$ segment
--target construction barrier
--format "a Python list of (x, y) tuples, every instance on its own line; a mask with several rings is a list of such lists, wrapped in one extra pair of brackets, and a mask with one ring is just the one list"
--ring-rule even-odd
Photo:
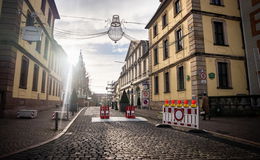
[(192, 100), (191, 99), (190, 104), (188, 100), (183, 101), (179, 100), (178, 99), (177, 103), (177, 105), (173, 99), (171, 102), (171, 104), (170, 105), (168, 100), (166, 100), (164, 105), (163, 108), (163, 124), (167, 124), (184, 127), (193, 128), (199, 129), (199, 108), (197, 104), (196, 100)]
[(135, 116), (135, 107), (133, 106), (127, 106), (126, 109), (125, 117), (128, 118), (133, 118), (134, 120)]
[(110, 113), (109, 106), (101, 106), (100, 109), (100, 118), (103, 119), (109, 119)]

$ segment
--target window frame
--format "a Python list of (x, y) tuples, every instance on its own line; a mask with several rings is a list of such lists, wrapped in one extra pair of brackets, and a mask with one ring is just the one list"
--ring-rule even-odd
[[(216, 65), (217, 77), (218, 75), (217, 80), (217, 89), (233, 89), (232, 86), (232, 82), (231, 71), (230, 62), (229, 60), (217, 59), (216, 61)], [(226, 87), (222, 86), (220, 86), (220, 76), (221, 78), (219, 71), (219, 63), (226, 63), (227, 65), (227, 72), (226, 70), (227, 74), (227, 85)]]
[[(176, 44), (176, 53), (177, 53), (182, 50), (184, 49), (183, 36), (183, 31), (181, 27), (180, 27), (178, 28), (177, 28), (175, 32)], [(181, 37), (179, 37), (179, 32), (181, 35)]]
[[(164, 93), (170, 93), (170, 73), (171, 72), (168, 71), (164, 72)], [(166, 76), (167, 74), (167, 78)]]
[(21, 65), (20, 75), (19, 88), (23, 89), (27, 89), (28, 76), (30, 61), (29, 63), (29, 58), (28, 58), (24, 56), (22, 56), (22, 60)]
[[(182, 9), (181, 0), (175, 0), (173, 5), (174, 5), (173, 9), (174, 7), (174, 17), (176, 17), (180, 12), (181, 14)], [(178, 11), (177, 9), (178, 7)], [(178, 4), (178, 5), (177, 6), (177, 4)]]
[(36, 91), (37, 92), (38, 91), (38, 87), (39, 73), (39, 66), (36, 64), (34, 64), (33, 77), (32, 87), (32, 91)]
[(48, 26), (52, 26), (52, 19), (53, 17), (51, 9), (49, 8), (48, 16), (47, 21), (47, 23), (50, 25)]
[[(225, 21), (220, 19), (212, 19), (212, 29), (213, 37), (214, 45), (221, 46), (229, 46), (228, 43), (228, 35), (227, 28), (226, 24), (227, 25)], [(217, 42), (216, 30), (216, 26), (214, 26), (218, 23), (221, 23), (222, 24), (223, 36), (223, 41), (224, 43), (222, 44)]]
[[(36, 46), (35, 50), (40, 54), (41, 54), (42, 44), (42, 38), (41, 40), (36, 42)], [(43, 37), (43, 36), (44, 35), (40, 36)]]
[(156, 75), (154, 77), (154, 95), (158, 95), (159, 93), (159, 77), (160, 76)]
[[(158, 47), (155, 47), (153, 50), (154, 66), (159, 64), (158, 50)], [(156, 52), (155, 53), (155, 51), (156, 51)], [(155, 57), (156, 57), (156, 58), (155, 59)]]
[(49, 50), (49, 41), (47, 35), (45, 38), (45, 42), (44, 55), (44, 60), (45, 58), (47, 61), (48, 57), (49, 52), (48, 54)]
[(153, 38), (155, 38), (158, 34), (158, 24), (157, 23), (153, 25)]
[(168, 24), (168, 16), (167, 12), (165, 12), (162, 17), (162, 29), (164, 29)]
[(41, 5), (41, 9), (44, 15), (45, 15), (46, 7), (46, 1), (48, 0), (42, 0)]
[(46, 71), (43, 70), (42, 73), (42, 82), (41, 89), (41, 93), (45, 93), (46, 89)]
[[(186, 87), (185, 82), (185, 69), (184, 65), (180, 65), (178, 66), (177, 67), (177, 73), (176, 71), (177, 75), (177, 89), (178, 93), (180, 91), (185, 91)], [(182, 68), (182, 74), (183, 74), (181, 77), (180, 72), (180, 68)], [(181, 83), (182, 81), (182, 85)]]
[(168, 38), (167, 38), (163, 40), (163, 56), (164, 60), (168, 59), (169, 57), (169, 43)]
[[(220, 6), (224, 6), (224, 0), (210, 0), (210, 5)], [(219, 3), (216, 3), (216, 1), (219, 1)]]
[(26, 24), (24, 25), (29, 26), (34, 26), (34, 22), (35, 20), (33, 16), (32, 15), (30, 10), (27, 10), (26, 20)]

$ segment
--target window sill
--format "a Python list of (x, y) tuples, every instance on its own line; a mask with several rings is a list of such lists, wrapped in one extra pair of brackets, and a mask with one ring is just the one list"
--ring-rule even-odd
[(223, 89), (232, 90), (234, 88), (230, 87), (224, 87), (226, 88), (222, 87), (217, 87), (217, 89)]
[(229, 45), (225, 44), (220, 44), (214, 43), (214, 45), (218, 46), (229, 47)]
[(171, 92), (169, 91), (164, 91), (165, 94), (169, 94)]
[(181, 9), (178, 13), (174, 13), (174, 18), (178, 16), (181, 12), (182, 11)]
[(183, 48), (181, 49), (176, 50), (176, 54), (184, 50)]
[(168, 24), (166, 24), (162, 26), (162, 30), (168, 26)]
[(162, 60), (166, 60), (170, 58), (169, 57), (166, 57)]
[(181, 92), (186, 91), (186, 89), (178, 89), (177, 92)]
[(26, 91), (27, 87), (24, 87), (20, 86), (19, 88), (21, 89), (25, 89)]
[(154, 93), (154, 95), (159, 95), (159, 93)]
[(38, 91), (34, 89), (34, 90), (31, 91), (36, 92)]
[(153, 65), (155, 66), (159, 64), (159, 63), (155, 64)]

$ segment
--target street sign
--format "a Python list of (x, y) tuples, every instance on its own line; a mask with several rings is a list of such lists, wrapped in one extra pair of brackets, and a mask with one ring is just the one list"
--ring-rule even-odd
[(22, 37), (23, 40), (31, 42), (41, 41), (42, 32), (42, 28), (33, 26), (27, 26), (23, 28)]
[(142, 106), (147, 107), (149, 104), (149, 99), (143, 99), (142, 104)]
[(182, 107), (181, 109), (175, 108), (174, 111), (174, 116), (177, 121), (182, 121), (184, 117), (184, 110)]
[(147, 90), (143, 90), (142, 93), (142, 98), (149, 98), (149, 91)]
[(207, 76), (205, 72), (202, 70), (200, 74), (201, 81), (202, 80), (206, 80)]

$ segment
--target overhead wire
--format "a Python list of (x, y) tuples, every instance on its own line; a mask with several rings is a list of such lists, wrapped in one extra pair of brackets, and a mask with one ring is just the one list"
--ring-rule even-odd
[(83, 19), (97, 21), (102, 21), (106, 22), (107, 20), (106, 19), (92, 18), (84, 17), (76, 16), (62, 15), (61, 16), (61, 17), (72, 18), (79, 19)]

